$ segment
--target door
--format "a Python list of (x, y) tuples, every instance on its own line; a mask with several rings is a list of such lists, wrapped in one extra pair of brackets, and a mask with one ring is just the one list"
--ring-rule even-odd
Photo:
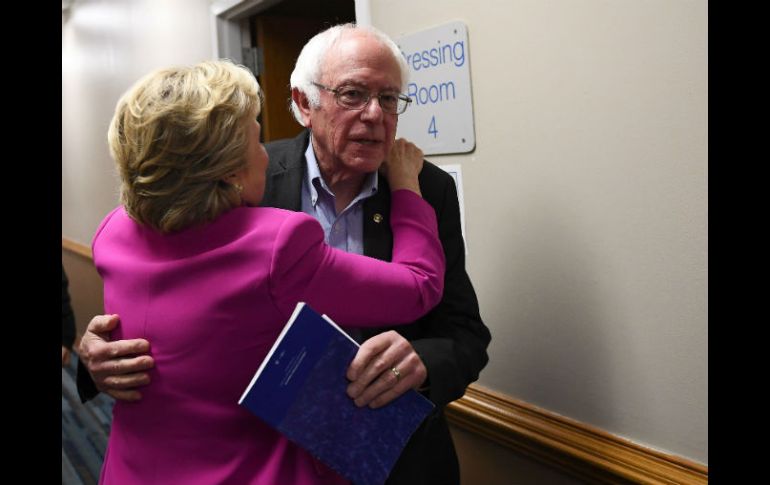
[(259, 72), (257, 78), (265, 94), (261, 118), (263, 143), (296, 136), (303, 128), (294, 118), (290, 110), (290, 95), (289, 80), (297, 58), (302, 48), (309, 39), (319, 32), (335, 24), (355, 21), (354, 0), (340, 0), (319, 2), (318, 0), (285, 0), (280, 3), (251, 17), (249, 22), (252, 46), (256, 47), (259, 53)]

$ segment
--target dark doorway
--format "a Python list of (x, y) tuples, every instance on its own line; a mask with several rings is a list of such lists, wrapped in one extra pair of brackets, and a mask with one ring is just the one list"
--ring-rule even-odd
[(355, 21), (354, 0), (285, 0), (249, 18), (251, 46), (257, 49), (259, 58), (257, 78), (265, 94), (264, 102), (260, 120), (262, 127), (262, 137), (264, 142), (296, 136), (303, 128), (294, 120), (289, 108), (290, 100), (289, 79), (297, 57), (305, 43), (317, 33), (332, 25)]

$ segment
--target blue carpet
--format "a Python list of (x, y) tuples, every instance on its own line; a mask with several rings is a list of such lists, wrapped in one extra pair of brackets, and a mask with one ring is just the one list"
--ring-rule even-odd
[(103, 393), (85, 404), (81, 403), (77, 393), (75, 379), (77, 364), (77, 356), (73, 355), (71, 365), (62, 369), (62, 485), (97, 485), (110, 430), (114, 400)]

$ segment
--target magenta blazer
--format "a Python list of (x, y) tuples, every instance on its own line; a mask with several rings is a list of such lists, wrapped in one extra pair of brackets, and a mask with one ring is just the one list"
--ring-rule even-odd
[(391, 221), (394, 237), (393, 264), (327, 247), (320, 223), (306, 214), (271, 208), (235, 208), (211, 223), (169, 235), (160, 233), (129, 218), (122, 207), (116, 208), (100, 224), (92, 243), (95, 266), (104, 280), (105, 313), (120, 315), (121, 322), (111, 339), (148, 338), (156, 365), (150, 372), (151, 383), (142, 389), (142, 399), (137, 402), (115, 402), (111, 431), (99, 484), (111, 485), (194, 484), (275, 485), (347, 484), (345, 480), (236, 403), (299, 301), (304, 301), (342, 326), (355, 327), (391, 325), (412, 322), (435, 306), (442, 296), (445, 262), (433, 208), (414, 193), (404, 190), (393, 192)]

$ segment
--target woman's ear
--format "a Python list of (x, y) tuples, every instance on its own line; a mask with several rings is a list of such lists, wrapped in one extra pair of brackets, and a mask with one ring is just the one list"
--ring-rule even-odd
[(236, 173), (232, 173), (222, 178), (221, 181), (226, 184), (234, 188), (240, 200), (239, 204), (243, 205), (243, 194), (244, 186), (242, 181), (243, 179), (243, 172), (241, 171)]
[(222, 178), (222, 182), (233, 185), (239, 182), (240, 178), (238, 173), (232, 173)]

